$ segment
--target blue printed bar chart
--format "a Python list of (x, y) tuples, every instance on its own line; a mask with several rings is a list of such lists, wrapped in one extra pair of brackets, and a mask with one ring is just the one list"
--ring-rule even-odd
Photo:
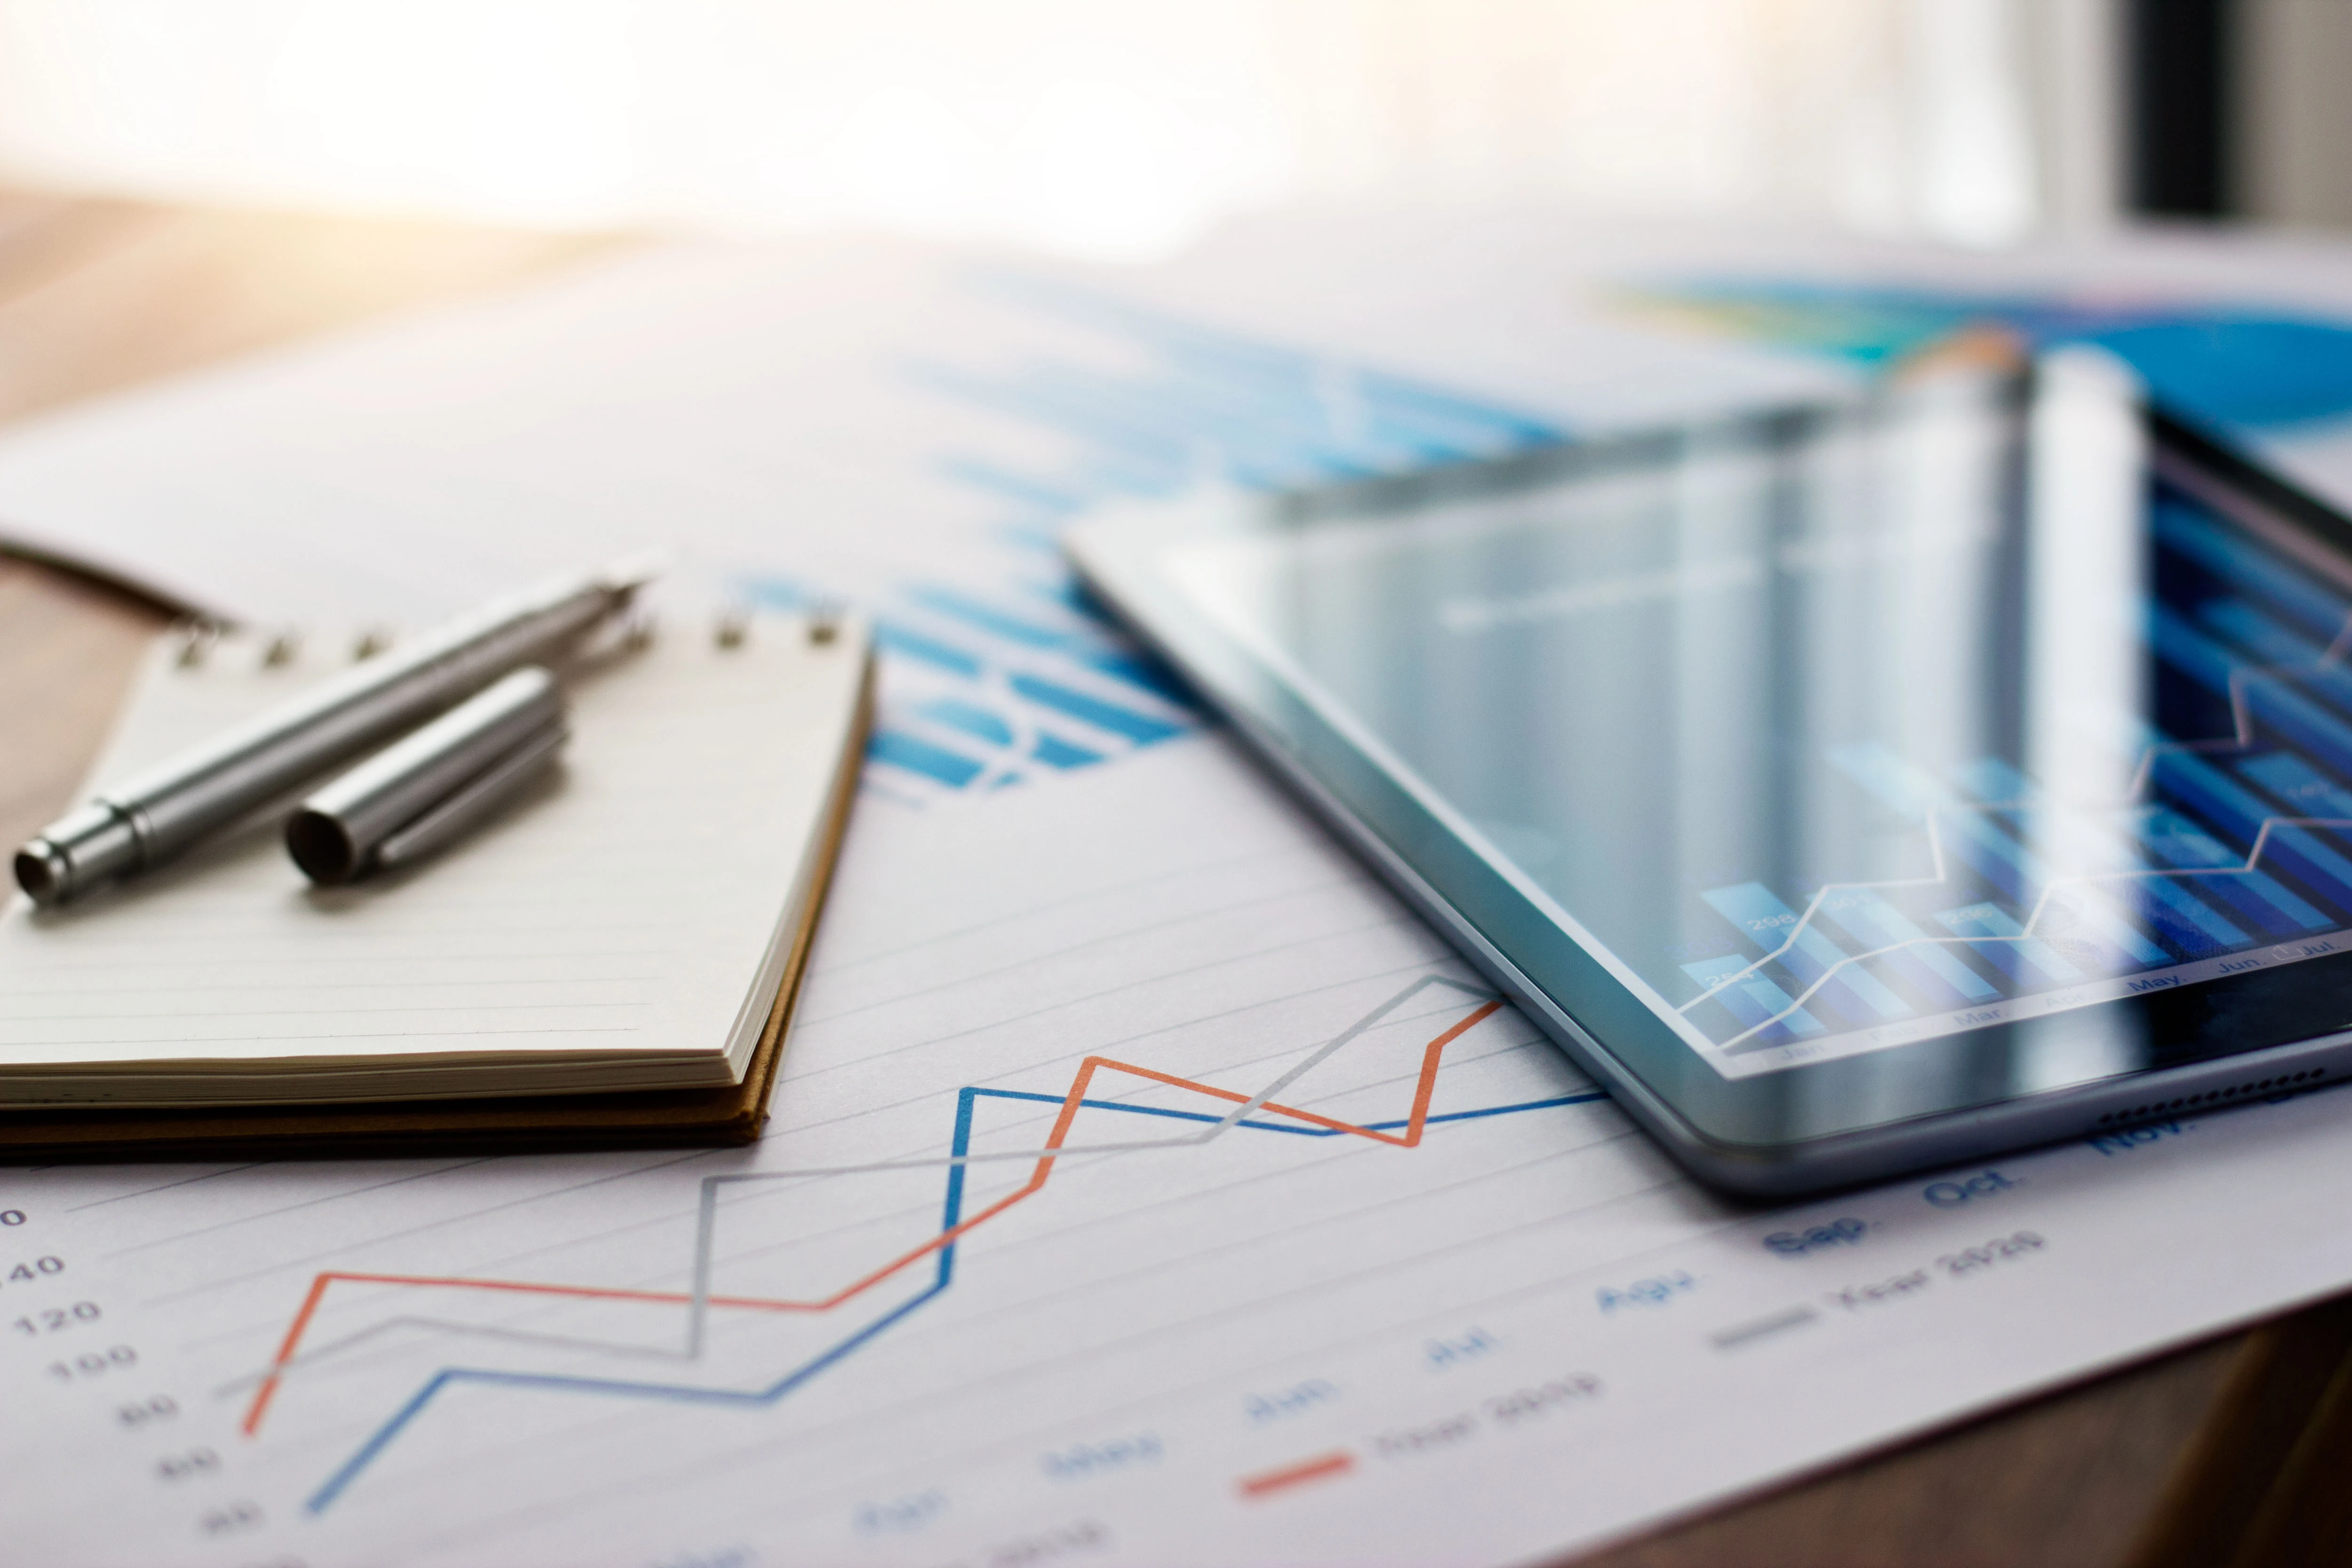
[[(1091, 335), (1116, 362), (1039, 355), (1005, 367), (915, 362), (904, 373), (918, 389), (1059, 440), (1061, 456), (1033, 470), (972, 453), (940, 454), (934, 470), (991, 511), (1008, 572), (995, 593), (915, 579), (872, 609), (887, 673), (868, 785), (913, 800), (998, 787), (1032, 773), (1065, 772), (1157, 744), (1201, 727), (1202, 716), (1167, 671), (1128, 642), (1077, 590), (1055, 545), (1060, 522), (1104, 501), (1168, 495), (1202, 479), (1259, 489), (1390, 472), (1415, 464), (1496, 455), (1560, 441), (1558, 425), (1493, 402), (1216, 330), (1074, 288), (1008, 275), (973, 274), (962, 286), (989, 302)], [(757, 576), (744, 585), (755, 597), (787, 608), (824, 595), (821, 586)]]

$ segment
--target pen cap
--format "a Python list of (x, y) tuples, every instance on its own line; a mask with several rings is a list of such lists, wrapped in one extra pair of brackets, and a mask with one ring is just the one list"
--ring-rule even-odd
[(567, 734), (562, 693), (547, 669), (534, 666), (514, 671), (464, 703), (326, 784), (304, 801), (288, 823), (285, 838), (290, 857), (315, 883), (350, 882), (373, 870), (420, 858), (459, 836), (524, 784), (552, 759)]

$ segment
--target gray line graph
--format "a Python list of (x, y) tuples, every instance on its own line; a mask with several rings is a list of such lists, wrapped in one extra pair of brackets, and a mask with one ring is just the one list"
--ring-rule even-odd
[(1433, 973), (1412, 980), (1328, 1039), (1216, 1121), (1193, 1131), (1164, 1137), (887, 1161), (704, 1176), (699, 1182), (685, 1321), (676, 1342), (657, 1343), (558, 1333), (414, 1313), (393, 1315), (344, 1335), (307, 1346), (299, 1353), (228, 1380), (212, 1390), (215, 1397), (236, 1397), (267, 1383), (411, 1331), (556, 1350), (572, 1350), (673, 1363), (698, 1362), (705, 1353), (717, 1255), (719, 1205), (724, 1190), (732, 1186), (887, 1172), (945, 1169), (987, 1163), (1118, 1154), (1205, 1145), (1222, 1137), (1333, 1055), (1384, 1022), (1410, 1020), (1395, 1017), (1406, 1004), (1432, 989), (1444, 989), (1481, 1004), (1497, 1000), (1490, 990)]

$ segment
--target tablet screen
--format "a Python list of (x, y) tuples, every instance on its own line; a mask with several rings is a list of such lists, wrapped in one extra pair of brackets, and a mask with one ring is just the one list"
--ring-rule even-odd
[(2305, 549), (2153, 475), (2129, 395), (2088, 371), (2053, 378), (2030, 405), (1999, 384), (1956, 381), (1868, 408), (1690, 435), (1654, 458), (1496, 495), (1465, 493), (1375, 515), (1302, 516), (1281, 527), (1171, 545), (1168, 579), (1554, 918), (1719, 1072), (1736, 1079), (2352, 951), (2352, 598)]

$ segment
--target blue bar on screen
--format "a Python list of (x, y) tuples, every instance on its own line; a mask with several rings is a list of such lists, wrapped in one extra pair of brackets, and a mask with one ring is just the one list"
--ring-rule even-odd
[[(2165, 879), (2100, 878), (2100, 887), (2186, 953), (2197, 957), (2245, 945), (2252, 940), (2187, 889)], [(2023, 837), (2045, 843), (2051, 832), (2067, 836), (2078, 867), (2087, 854), (2098, 867), (2129, 873), (2147, 869), (2146, 862), (2074, 815), (2044, 821), (2044, 814), (2026, 806), (2016, 818)], [(2029, 779), (2006, 761), (1987, 759), (1960, 771), (1965, 784), (1983, 798), (2030, 803), (2040, 794)]]
[(2109, 879), (2105, 885), (2136, 906), (2136, 912), (2189, 956), (2200, 956), (2249, 944), (2252, 939), (2178, 882), (2161, 876), (2153, 875), (2143, 878)]
[(1824, 915), (1866, 949), (1889, 949), (1885, 959), (1927, 995), (1949, 1003), (1980, 1003), (1999, 996), (1999, 990), (1872, 889), (1840, 889), (1824, 896), (1820, 907)]
[(2234, 770), (2303, 816), (2352, 818), (2352, 794), (2298, 756), (2285, 752), (2273, 752), (2241, 762)]
[[(2239, 685), (2248, 711), (2256, 721), (2287, 736), (2341, 773), (2352, 774), (2352, 727), (2273, 676), (2256, 676)], [(2232, 698), (2231, 676), (2234, 669), (2246, 668), (2177, 614), (2159, 606), (2150, 612), (2150, 641), (2159, 658), (2227, 702)]]
[[(1982, 808), (1949, 805), (1936, 784), (1879, 742), (1867, 742), (1830, 748), (1830, 760), (1891, 805), (1932, 813), (1943, 843), (1980, 876), (2021, 907), (2034, 903), (2052, 877), (2044, 862)], [(2144, 967), (2171, 962), (2165, 951), (2094, 897), (2070, 893), (2064, 907), (2094, 933), (2133, 963)], [(1979, 763), (1966, 770), (1971, 784), (1999, 790), (2022, 784), (2030, 792), (2034, 786), (2007, 763)], [(2188, 942), (2202, 952), (2204, 939), (2191, 935)]]
[(2338, 665), (2324, 663), (2325, 649), (2284, 629), (2252, 605), (2238, 599), (2215, 599), (2197, 607), (2195, 624), (2233, 643), (2302, 688), (2316, 693), (2340, 715), (2352, 715), (2352, 671)]
[[(1768, 977), (1756, 973), (1712, 992), (1745, 1027), (1758, 1031), (1757, 1039), (1775, 1043), (1822, 1034), (1826, 1026), (1802, 1008), (1795, 1006), (1784, 990)], [(1712, 986), (1724, 978), (1748, 969), (1750, 962), (1737, 954), (1682, 965), (1684, 972), (1705, 986)]]
[(1947, 844), (1979, 874), (2020, 904), (2030, 903), (2048, 876), (2039, 858), (1990, 819), (1973, 809), (1951, 809), (1939, 812), (1937, 819)]
[(1789, 942), (1778, 960), (1810, 986), (1835, 970), (1824, 988), (1836, 1001), (1855, 1003), (1857, 1010), (1889, 1018), (1905, 1016), (1914, 1009), (1887, 985), (1859, 964), (1846, 962), (1850, 956), (1815, 925), (1801, 923), (1796, 912), (1761, 883), (1751, 882), (1706, 891), (1700, 896), (1713, 908), (1769, 953)]
[[(2276, 817), (2261, 799), (2195, 753), (2170, 750), (2157, 756), (2151, 773), (2157, 786), (2251, 849), (2265, 822)], [(2263, 863), (2280, 867), (2338, 906), (2352, 910), (2352, 863), (2301, 826), (2276, 826), (2268, 835)]]
[[(2221, 874), (2198, 878), (2199, 884), (2277, 935), (2322, 930), (2332, 923), (2327, 917), (2263, 870), (2227, 869)], [(2242, 866), (2243, 858), (2176, 811), (2158, 806), (2143, 816), (2139, 836), (2143, 846), (2158, 863), (2177, 868), (2224, 869)]]
[(1975, 944), (1975, 950), (2023, 984), (2037, 984), (2046, 981), (2066, 983), (2084, 978), (2084, 971), (2046, 941), (2022, 937), (2022, 927), (1996, 903), (1984, 902), (1940, 912), (1936, 918), (1958, 936), (1991, 939)]
[(2270, 558), (2265, 552), (2200, 513), (2200, 509), (2173, 496), (2165, 496), (2154, 509), (2154, 531), (2159, 543), (2175, 550), (2230, 584), (2269, 603), (2308, 634), (2323, 641), (2331, 641), (2346, 623), (2347, 605), (2298, 574)]
[(1925, 820), (1932, 816), (1940, 840), (1972, 869), (2016, 902), (2030, 903), (2043, 877), (2037, 858), (1977, 809), (1958, 806), (1937, 783), (1874, 740), (1828, 747), (1829, 761), (1893, 809)]
[(2171, 955), (2112, 909), (2102, 899), (2086, 888), (2078, 885), (2052, 893), (2042, 904), (2046, 915), (2073, 916), (2085, 933), (2112, 947), (2130, 962), (2128, 966), (2151, 967), (2167, 965), (2173, 962)]

